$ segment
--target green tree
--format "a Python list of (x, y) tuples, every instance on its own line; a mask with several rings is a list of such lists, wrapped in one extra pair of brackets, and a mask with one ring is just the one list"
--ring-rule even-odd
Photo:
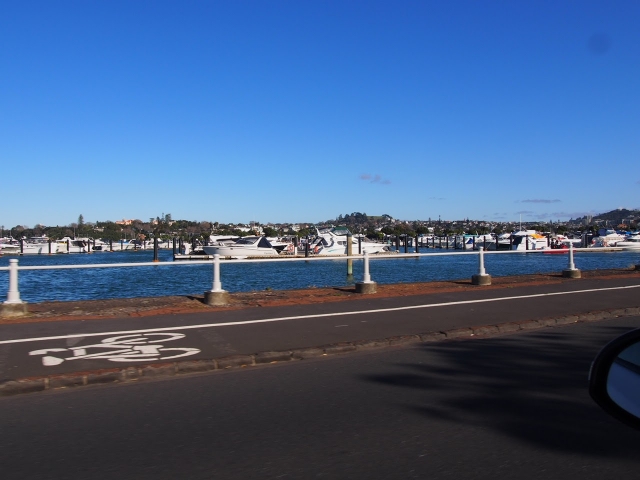
[(106, 222), (97, 222), (96, 226), (103, 229), (103, 230), (100, 236), (103, 240), (119, 241), (123, 237), (122, 228), (118, 225), (113, 222), (108, 221)]
[(278, 236), (278, 232), (273, 228), (268, 226), (264, 226), (266, 227), (263, 227), (263, 234), (268, 237), (276, 237)]

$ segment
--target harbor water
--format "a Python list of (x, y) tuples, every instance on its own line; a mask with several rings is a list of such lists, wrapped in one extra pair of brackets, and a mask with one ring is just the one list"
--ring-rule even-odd
[[(174, 263), (171, 250), (160, 250), (158, 264), (154, 266), (82, 269), (28, 270), (19, 272), (20, 299), (27, 302), (62, 301), (166, 296), (173, 295), (201, 295), (212, 288), (213, 270), (212, 264), (191, 264), (187, 261)], [(362, 280), (363, 272), (362, 260), (353, 260), (353, 278), (347, 278), (346, 259), (333, 258), (325, 260), (304, 262), (245, 263), (223, 262), (221, 266), (222, 288), (230, 292), (300, 289), (319, 287), (343, 287)], [(478, 273), (478, 255), (454, 253), (447, 255), (432, 255), (439, 250), (432, 250), (418, 258), (403, 258), (403, 253), (384, 258), (370, 257), (370, 279), (380, 284), (460, 280), (467, 280)], [(494, 277), (542, 273), (558, 273), (567, 268), (568, 258), (567, 254), (552, 255), (537, 253), (516, 253), (512, 254), (488, 254), (484, 255), (486, 272)], [(7, 267), (11, 258), (18, 258), (20, 266), (40, 266), (148, 262), (153, 261), (153, 250), (142, 251), (106, 252), (87, 254), (0, 256), (0, 266)], [(575, 252), (574, 259), (575, 267), (581, 270), (616, 269), (632, 267), (640, 262), (640, 252), (593, 252)], [(0, 301), (4, 301), (8, 287), (8, 271), (0, 271)]]

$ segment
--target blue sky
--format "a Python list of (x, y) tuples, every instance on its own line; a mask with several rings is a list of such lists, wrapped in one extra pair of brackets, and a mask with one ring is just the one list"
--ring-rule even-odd
[(63, 1), (4, 1), (0, 18), (0, 155), (3, 197), (0, 221), (4, 226), (67, 225), (82, 215), (86, 221), (152, 218), (168, 212), (175, 219), (227, 222), (319, 222), (347, 213), (388, 214), (400, 219), (564, 220), (621, 208), (640, 208), (640, 2), (632, 1), (305, 1)]

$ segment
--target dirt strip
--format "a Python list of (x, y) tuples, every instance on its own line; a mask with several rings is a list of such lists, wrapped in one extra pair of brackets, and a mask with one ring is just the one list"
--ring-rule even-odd
[[(20, 317), (0, 317), (0, 324), (70, 320), (96, 320), (109, 318), (138, 317), (172, 314), (183, 314), (225, 310), (347, 301), (362, 299), (363, 295), (355, 292), (355, 286), (329, 288), (314, 288), (282, 291), (270, 290), (235, 293), (230, 293), (228, 306), (209, 306), (204, 303), (204, 295), (155, 297), (61, 302), (47, 302), (28, 304), (28, 314)], [(530, 286), (569, 283), (579, 280), (565, 278), (559, 273), (542, 274), (502, 277), (493, 277), (491, 286), (482, 286), (472, 285), (470, 279), (456, 281), (378, 285), (376, 294), (368, 294), (366, 298), (398, 297), (462, 291), (476, 289), (498, 289), (526, 285)], [(625, 278), (640, 277), (640, 272), (631, 267), (627, 269), (582, 271), (582, 279), (597, 278)]]

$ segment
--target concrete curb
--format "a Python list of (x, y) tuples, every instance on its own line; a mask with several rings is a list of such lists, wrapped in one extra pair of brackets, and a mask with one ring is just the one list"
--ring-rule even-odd
[(223, 370), (238, 369), (260, 365), (264, 365), (387, 348), (407, 346), (459, 339), (486, 338), (524, 331), (597, 321), (626, 316), (640, 315), (640, 307), (634, 307), (591, 312), (581, 314), (534, 320), (527, 320), (488, 325), (389, 337), (389, 338), (339, 343), (315, 347), (310, 347), (280, 351), (267, 351), (246, 355), (235, 355), (217, 358), (130, 366), (118, 369), (110, 369), (7, 380), (0, 382), (0, 397), (93, 385), (117, 383), (128, 383), (161, 378)]

